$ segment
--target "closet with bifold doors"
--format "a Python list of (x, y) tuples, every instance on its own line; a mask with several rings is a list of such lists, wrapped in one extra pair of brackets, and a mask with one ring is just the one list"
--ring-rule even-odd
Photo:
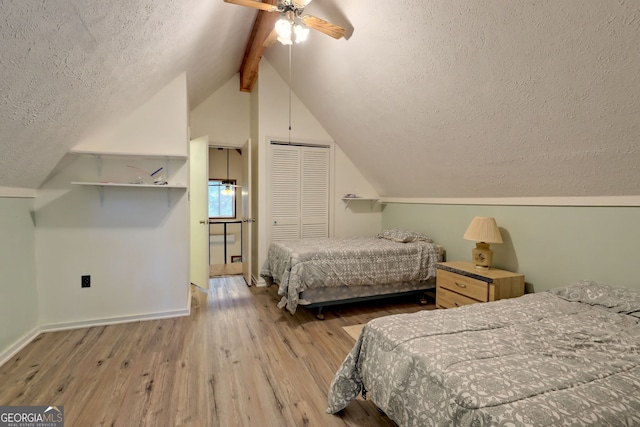
[(269, 146), (268, 164), (269, 168), (268, 199), (271, 241), (306, 238), (329, 237), (330, 212), (329, 205), (331, 147), (319, 145), (305, 145), (272, 141)]

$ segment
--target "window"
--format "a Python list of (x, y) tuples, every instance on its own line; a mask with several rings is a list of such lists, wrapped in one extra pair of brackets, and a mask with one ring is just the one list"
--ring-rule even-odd
[(223, 183), (229, 183), (234, 186), (237, 182), (234, 180), (210, 179), (209, 182), (208, 191), (209, 213), (210, 218), (236, 218), (235, 207), (235, 187), (230, 187), (233, 193), (224, 195), (226, 187)]

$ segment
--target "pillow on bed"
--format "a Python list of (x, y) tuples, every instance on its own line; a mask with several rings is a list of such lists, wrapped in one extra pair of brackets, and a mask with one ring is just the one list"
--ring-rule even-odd
[(550, 292), (565, 300), (573, 302), (580, 302), (592, 305), (597, 305), (609, 308), (619, 313), (631, 314), (635, 316), (640, 316), (640, 290), (636, 290), (622, 287), (615, 287), (610, 285), (589, 280), (584, 280), (573, 283), (569, 286), (550, 290)]
[(422, 241), (433, 242), (431, 238), (423, 234), (418, 232), (405, 230), (401, 229), (387, 229), (377, 234), (376, 237), (391, 240), (396, 242), (403, 243), (418, 241)]

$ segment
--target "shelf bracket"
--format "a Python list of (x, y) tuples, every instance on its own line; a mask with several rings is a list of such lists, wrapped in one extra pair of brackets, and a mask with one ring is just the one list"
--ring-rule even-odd
[(342, 198), (342, 199), (345, 203), (345, 212), (349, 206), (350, 202), (355, 201), (368, 201), (370, 205), (370, 209), (372, 212), (375, 205), (379, 200), (377, 199), (373, 199), (353, 198)]
[(99, 194), (100, 202), (100, 206), (103, 207), (104, 203), (104, 186), (97, 186), (97, 189)]
[(101, 181), (102, 177), (102, 156), (100, 155), (95, 155), (96, 159), (97, 173), (98, 177), (98, 181)]

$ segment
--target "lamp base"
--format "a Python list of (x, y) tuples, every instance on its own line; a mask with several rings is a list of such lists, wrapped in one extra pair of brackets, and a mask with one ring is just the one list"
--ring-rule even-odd
[(493, 252), (489, 247), (489, 243), (480, 242), (476, 242), (476, 248), (472, 249), (472, 256), (476, 269), (483, 270), (489, 270), (491, 266), (492, 262)]

